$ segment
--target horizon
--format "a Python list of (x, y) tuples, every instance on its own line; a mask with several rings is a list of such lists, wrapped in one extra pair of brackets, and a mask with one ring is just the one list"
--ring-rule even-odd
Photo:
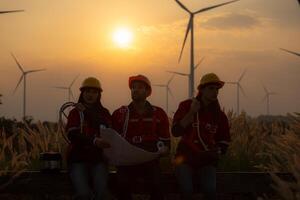
[[(93, 76), (99, 79), (103, 87), (102, 104), (112, 112), (123, 105), (129, 104), (131, 100), (128, 85), (129, 75), (144, 74), (149, 78), (152, 84), (166, 84), (172, 75), (165, 71), (175, 71), (189, 74), (189, 43), (190, 35), (188, 36), (181, 62), (178, 61), (189, 16), (174, 0), (157, 2), (142, 0), (133, 0), (130, 4), (117, 0), (106, 2), (102, 0), (91, 0), (84, 3), (78, 0), (52, 1), (43, 1), (37, 2), (30, 0), (13, 1), (5, 0), (0, 4), (0, 11), (25, 9), (25, 12), (0, 14), (0, 95), (1, 93), (0, 116), (21, 119), (23, 106), (23, 82), (13, 95), (14, 90), (22, 73), (11, 56), (12, 52), (25, 70), (47, 69), (46, 71), (30, 74), (27, 78), (27, 115), (42, 121), (56, 121), (58, 117), (58, 109), (68, 98), (67, 91), (54, 89), (55, 86), (66, 87), (79, 75), (72, 88), (76, 103), (79, 93), (79, 87), (84, 78)], [(264, 1), (254, 0), (242, 0), (237, 2), (196, 15), (194, 24), (195, 38), (195, 64), (203, 58), (205, 58), (195, 72), (195, 87), (197, 87), (201, 77), (204, 73), (215, 72), (224, 82), (237, 81), (245, 69), (247, 71), (240, 83), (247, 96), (240, 95), (240, 111), (244, 110), (248, 115), (253, 117), (266, 114), (266, 102), (262, 101), (265, 95), (263, 84), (271, 92), (278, 93), (270, 97), (270, 115), (284, 115), (300, 111), (299, 92), (300, 57), (281, 50), (281, 48), (300, 53), (300, 47), (300, 9), (297, 0), (268, 0)], [(175, 98), (169, 97), (169, 116), (176, 110), (180, 102), (188, 98), (188, 77), (175, 76), (170, 85)], [(220, 107), (236, 112), (236, 86), (226, 84), (219, 92)], [(149, 102), (166, 110), (165, 101), (165, 88), (152, 87), (153, 93)], [(190, 9), (195, 11), (201, 8), (225, 2), (221, 0), (203, 1), (181, 0)]]

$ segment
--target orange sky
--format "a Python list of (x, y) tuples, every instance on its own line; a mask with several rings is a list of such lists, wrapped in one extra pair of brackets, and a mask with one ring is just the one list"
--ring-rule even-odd
[[(3, 0), (0, 4), (0, 10), (25, 9), (25, 13), (19, 13), (0, 15), (0, 93), (4, 95), (0, 109), (0, 116), (21, 118), (22, 110), (22, 85), (13, 96), (12, 93), (21, 74), (10, 55), (12, 51), (26, 69), (47, 68), (47, 71), (28, 75), (27, 113), (37, 119), (57, 120), (57, 109), (67, 100), (67, 93), (51, 87), (68, 85), (76, 75), (80, 74), (72, 90), (77, 96), (81, 81), (88, 76), (94, 76), (100, 79), (104, 88), (103, 103), (112, 111), (121, 105), (129, 103), (130, 99), (127, 80), (130, 75), (139, 74), (146, 74), (154, 84), (164, 84), (171, 76), (164, 71), (169, 70), (189, 73), (189, 43), (187, 43), (181, 63), (177, 62), (189, 16), (172, 0), (155, 1), (141, 0), (122, 1), (116, 0), (107, 1), (99, 0), (64, 0), (60, 1), (46, 0)], [(195, 17), (195, 62), (205, 56), (205, 60), (197, 70), (195, 77), (196, 86), (204, 73), (215, 72), (225, 81), (235, 81), (246, 68), (247, 73), (241, 83), (247, 95), (246, 97), (241, 96), (240, 107), (253, 116), (266, 113), (266, 105), (262, 100), (264, 93), (261, 83), (279, 95), (271, 97), (271, 114), (284, 114), (300, 110), (299, 99), (299, 88), (300, 58), (278, 50), (281, 47), (300, 52), (300, 9), (296, 0), (242, 0), (235, 3), (200, 14)], [(187, 77), (176, 77), (170, 85), (175, 97), (170, 99), (170, 113), (176, 110), (179, 102), (187, 98)], [(134, 35), (132, 44), (129, 49), (121, 49), (116, 47), (112, 40), (113, 31), (120, 26), (125, 26), (132, 30)], [(236, 88), (230, 85), (226, 85), (220, 92), (221, 104), (227, 109), (236, 108)], [(203, 7), (224, 2), (220, 0), (182, 0), (192, 11)], [(165, 91), (161, 88), (154, 88), (150, 101), (154, 104), (165, 108)]]

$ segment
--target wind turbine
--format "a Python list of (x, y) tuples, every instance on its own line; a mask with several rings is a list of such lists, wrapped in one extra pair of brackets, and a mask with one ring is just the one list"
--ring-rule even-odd
[(190, 55), (190, 66), (189, 85), (189, 97), (191, 98), (193, 97), (194, 89), (194, 17), (195, 15), (209, 10), (235, 2), (240, 0), (235, 0), (212, 6), (204, 8), (201, 9), (195, 12), (190, 11), (187, 7), (178, 0), (175, 0), (178, 5), (184, 10), (189, 13), (190, 16), (186, 31), (185, 36), (180, 54), (179, 58), (179, 62), (180, 62), (184, 48), (187, 37), (189, 33), (190, 32), (191, 32), (191, 36)]
[[(188, 80), (188, 84), (190, 79), (189, 76), (190, 78), (190, 74), (184, 73), (173, 71), (165, 71), (167, 72), (182, 76), (187, 76), (189, 79)], [(197, 64), (193, 69), (194, 72), (203, 61), (204, 59), (204, 56)], [(194, 90), (193, 93), (194, 95)], [(189, 84), (188, 85), (189, 87)]]
[(268, 91), (264, 85), (263, 86), (264, 90), (266, 94), (262, 101), (268, 100), (267, 101), (267, 115), (269, 115), (270, 109), (270, 95), (275, 95), (278, 93)]
[(239, 110), (240, 104), (239, 99), (240, 99), (239, 95), (240, 89), (241, 91), (242, 92), (244, 96), (246, 96), (244, 90), (241, 85), (240, 83), (246, 72), (246, 70), (244, 70), (244, 71), (239, 78), (238, 81), (234, 82), (227, 82), (225, 83), (232, 84), (233, 84), (237, 86), (237, 113), (239, 116)]
[[(295, 56), (300, 56), (300, 53), (299, 53), (292, 51), (286, 49), (280, 48), (280, 50), (285, 51), (292, 54), (297, 55)], [(299, 1), (300, 1), (300, 0), (299, 0)]]
[(73, 100), (74, 98), (74, 96), (72, 91), (72, 87), (74, 83), (79, 76), (78, 74), (73, 80), (69, 86), (68, 87), (64, 86), (58, 86), (53, 88), (68, 90), (68, 102), (72, 101), (71, 100), (71, 96)]
[(15, 93), (18, 87), (22, 81), (23, 80), (24, 91), (23, 96), (23, 119), (25, 119), (26, 115), (26, 76), (30, 73), (32, 73), (46, 70), (47, 69), (42, 69), (32, 70), (24, 71), (24, 70), (21, 65), (16, 58), (12, 52), (11, 54), (12, 56), (20, 70), (21, 70), (22, 74), (15, 89), (13, 93)]
[(0, 11), (0, 14), (4, 14), (18, 12), (24, 12), (24, 10), (10, 10), (8, 11)]
[(169, 113), (169, 103), (168, 98), (169, 98), (168, 96), (169, 92), (171, 96), (174, 97), (171, 90), (169, 86), (175, 75), (171, 75), (173, 76), (168, 80), (167, 84), (154, 84), (154, 86), (163, 87), (166, 89), (166, 111), (168, 115)]

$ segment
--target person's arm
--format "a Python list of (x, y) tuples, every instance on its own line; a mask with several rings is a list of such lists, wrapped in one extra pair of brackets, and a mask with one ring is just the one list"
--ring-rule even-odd
[(188, 108), (180, 104), (179, 107), (174, 116), (172, 130), (172, 134), (176, 137), (182, 136), (184, 134), (185, 130), (189, 125), (193, 123), (194, 117), (194, 116), (200, 108), (200, 102), (195, 98), (193, 98), (190, 107)]
[(164, 149), (161, 149), (162, 153), (162, 155), (167, 155), (169, 154), (171, 145), (170, 140), (170, 134), (169, 119), (167, 115), (163, 110), (159, 108), (158, 117), (160, 121), (158, 124), (157, 129), (158, 127), (158, 132), (159, 140), (163, 142), (164, 146)]
[(228, 120), (226, 115), (222, 112), (220, 117), (220, 121), (218, 130), (216, 134), (216, 142), (218, 147), (221, 151), (221, 154), (225, 154), (227, 151), (231, 137), (230, 139), (230, 129)]
[(68, 117), (68, 120), (66, 128), (68, 138), (73, 144), (81, 146), (90, 145), (94, 145), (100, 148), (106, 148), (110, 146), (110, 145), (101, 139), (94, 136), (88, 136), (83, 133), (81, 133), (81, 128), (79, 111), (74, 109), (74, 110), (71, 111)]
[(94, 137), (90, 137), (85, 135), (82, 133), (81, 132), (81, 125), (79, 111), (75, 109), (72, 109), (69, 114), (67, 123), (66, 128), (67, 136), (71, 143), (79, 145), (93, 145), (93, 143)]
[(122, 123), (121, 114), (122, 114), (119, 109), (117, 110), (115, 110), (112, 115), (112, 127), (117, 133), (122, 134), (123, 125)]

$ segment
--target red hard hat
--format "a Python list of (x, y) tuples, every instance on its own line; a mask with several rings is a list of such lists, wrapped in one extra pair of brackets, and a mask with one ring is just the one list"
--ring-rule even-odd
[(142, 75), (136, 75), (138, 76), (133, 76), (129, 77), (129, 88), (133, 87), (132, 86), (132, 83), (135, 81), (139, 81), (144, 83), (148, 86), (149, 90), (149, 92), (148, 96), (150, 96), (152, 92), (151, 84), (149, 80), (146, 76)]

